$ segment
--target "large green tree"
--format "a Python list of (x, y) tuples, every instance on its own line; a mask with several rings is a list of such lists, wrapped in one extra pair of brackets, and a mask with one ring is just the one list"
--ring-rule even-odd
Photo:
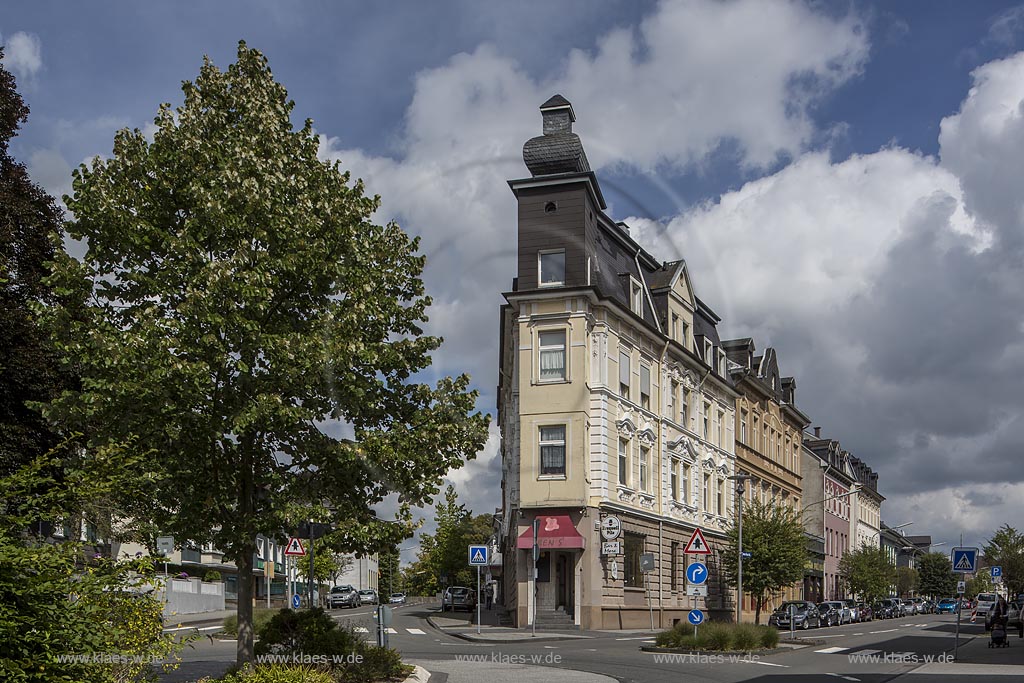
[(895, 582), (896, 572), (885, 551), (881, 548), (864, 544), (859, 548), (843, 555), (839, 564), (839, 572), (851, 593), (870, 603), (888, 595), (891, 585)]
[(919, 588), (920, 582), (919, 572), (914, 567), (899, 567), (896, 571), (896, 578), (895, 582), (897, 593), (900, 597), (907, 597)]
[(476, 573), (468, 564), (468, 545), (486, 544), (492, 534), (491, 516), (486, 514), (475, 515), (459, 502), (454, 487), (448, 486), (443, 500), (435, 505), (435, 534), (421, 534), (418, 557), (405, 574), (408, 588), (418, 594), (429, 595), (438, 592), (443, 585), (475, 585)]
[[(68, 301), (48, 321), (65, 357), (77, 358), (82, 370), (82, 390), (63, 394), (48, 410), (50, 417), (85, 427), (94, 444), (133, 435), (155, 454), (140, 475), (153, 479), (156, 497), (146, 513), (160, 530), (183, 542), (215, 544), (239, 567), (237, 661), (253, 660), (253, 557), (258, 533), (279, 538), (302, 518), (336, 525), (339, 549), (361, 553), (398, 541), (413, 531), (410, 507), (426, 503), (438, 491), (443, 475), (483, 448), (488, 418), (477, 411), (466, 375), (421, 383), (441, 339), (422, 334), (430, 299), (425, 295), (418, 244), (397, 225), (372, 222), (380, 198), (365, 196), (363, 184), (317, 156), (319, 143), (310, 119), (297, 131), (291, 121), (294, 105), (260, 53), (240, 42), (236, 62), (223, 71), (206, 59), (196, 81), (183, 83), (184, 103), (177, 110), (161, 105), (151, 143), (138, 129), (117, 132), (112, 155), (76, 169), (67, 206), (74, 216), (67, 233), (89, 247), (81, 261), (59, 253), (51, 282)], [(397, 491), (399, 525), (376, 520), (372, 507)], [(349, 425), (356, 440), (336, 439), (337, 424)]]
[(950, 559), (947, 554), (939, 553), (928, 553), (919, 558), (918, 562), (919, 580), (919, 589), (921, 594), (932, 597), (942, 597), (954, 595), (957, 585), (957, 576), (953, 573)]
[(983, 557), (988, 566), (1002, 566), (1002, 580), (1011, 596), (1024, 592), (1024, 535), (1005, 523), (982, 548)]
[(0, 47), (0, 475), (8, 474), (54, 447), (59, 439), (33, 404), (49, 401), (67, 380), (67, 375), (61, 372), (45, 333), (38, 325), (33, 306), (53, 302), (53, 293), (45, 281), (54, 252), (50, 236), (59, 230), (62, 219), (60, 210), (52, 198), (31, 180), (25, 167), (10, 155), (9, 144), (30, 112), (16, 89), (15, 77), (2, 66), (3, 51)]
[[(743, 550), (752, 555), (743, 561), (743, 590), (754, 598), (755, 606), (755, 622), (759, 623), (761, 611), (769, 597), (803, 578), (807, 557), (806, 539), (800, 517), (789, 507), (754, 501), (743, 508)], [(722, 557), (723, 578), (734, 587), (738, 580), (739, 525), (733, 524), (727, 532), (726, 549)]]

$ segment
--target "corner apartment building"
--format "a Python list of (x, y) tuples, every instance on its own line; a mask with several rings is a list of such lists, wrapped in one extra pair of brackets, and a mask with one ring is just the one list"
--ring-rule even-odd
[[(531, 177), (508, 181), (518, 201), (518, 269), (501, 311), (498, 407), (503, 473), (502, 553), (504, 558), (502, 595), (516, 625), (558, 624), (592, 628), (649, 628), (651, 604), (659, 625), (670, 625), (696, 605), (727, 619), (733, 607), (720, 579), (719, 556), (734, 509), (733, 488), (727, 478), (735, 472), (734, 435), (736, 393), (728, 377), (726, 353), (717, 334), (718, 316), (696, 296), (684, 261), (662, 263), (639, 246), (626, 225), (610, 219), (598, 179), (590, 169), (580, 138), (571, 131), (576, 116), (569, 102), (557, 94), (541, 106), (543, 134), (524, 143), (524, 159)], [(707, 558), (711, 575), (707, 600), (685, 597), (685, 544), (698, 526), (715, 552)], [(603, 549), (601, 524), (617, 522), (622, 533)], [(539, 558), (532, 557), (534, 519), (539, 519)], [(641, 555), (654, 554), (655, 570), (641, 571)]]
[[(795, 404), (796, 382), (793, 377), (781, 377), (776, 351), (769, 347), (758, 355), (752, 338), (723, 341), (729, 363), (730, 376), (739, 395), (736, 401), (735, 430), (736, 467), (738, 474), (753, 477), (743, 485), (745, 502), (773, 503), (800, 512), (802, 494), (801, 451), (803, 432), (812, 422)], [(797, 584), (788, 588), (779, 596), (781, 600), (802, 599), (804, 592), (801, 585)], [(748, 595), (744, 595), (743, 614), (754, 609), (754, 600)], [(764, 607), (770, 611), (775, 605), (770, 603)]]

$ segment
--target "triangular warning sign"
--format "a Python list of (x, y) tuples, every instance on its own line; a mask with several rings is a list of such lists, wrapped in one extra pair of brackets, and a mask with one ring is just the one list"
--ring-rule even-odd
[(963, 553), (957, 561), (954, 567), (955, 570), (966, 571), (971, 571), (973, 568), (973, 564), (968, 553)]
[(295, 537), (290, 537), (287, 547), (284, 553), (287, 556), (305, 556), (306, 552), (300, 540)]
[(471, 560), (474, 563), (485, 563), (486, 559), (482, 548), (475, 548)]
[(712, 552), (706, 541), (700, 528), (696, 528), (693, 533), (684, 551), (684, 554), (702, 554), (706, 555)]

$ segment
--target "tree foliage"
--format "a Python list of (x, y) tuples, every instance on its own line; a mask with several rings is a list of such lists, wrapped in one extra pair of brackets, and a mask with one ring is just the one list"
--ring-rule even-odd
[[(337, 550), (335, 545), (330, 537), (322, 537), (313, 540), (313, 571), (315, 580), (322, 583), (328, 582), (333, 584), (353, 563), (352, 556)], [(297, 559), (295, 566), (298, 574), (304, 579), (309, 578), (309, 540), (303, 540), (302, 544), (308, 554)]]
[[(366, 553), (411, 534), (411, 509), (437, 493), (443, 475), (483, 448), (488, 418), (476, 411), (468, 376), (441, 379), (431, 386), (411, 379), (426, 370), (441, 339), (422, 334), (430, 299), (424, 293), (418, 244), (396, 224), (377, 225), (370, 220), (380, 203), (336, 164), (320, 160), (312, 120), (296, 131), (290, 121), (294, 105), (260, 53), (240, 43), (236, 62), (223, 71), (206, 59), (195, 82), (183, 83), (184, 105), (159, 107), (152, 143), (137, 129), (117, 132), (112, 155), (75, 170), (72, 196), (64, 198), (74, 216), (67, 233), (89, 245), (82, 261), (59, 252), (51, 283), (66, 303), (47, 318), (63, 356), (77, 358), (82, 372), (82, 390), (66, 393), (52, 403), (47, 414), (84, 430), (94, 445), (131, 436), (156, 453), (145, 469), (154, 475), (153, 505), (137, 513), (182, 542), (214, 544), (239, 566), (238, 661), (252, 660), (252, 559), (257, 535), (280, 538), (302, 518), (337, 524), (341, 550)], [(377, 522), (371, 507), (397, 491), (404, 525)], [(346, 423), (355, 433), (355, 442), (336, 438), (324, 424)]]
[[(751, 553), (751, 557), (743, 561), (743, 590), (755, 599), (755, 622), (759, 623), (760, 613), (765, 603), (773, 594), (802, 579), (807, 559), (806, 541), (802, 523), (797, 513), (788, 507), (755, 501), (743, 507), (743, 550)], [(727, 533), (726, 549), (722, 557), (723, 578), (735, 587), (738, 577), (739, 527), (734, 523)]]
[(39, 328), (33, 306), (52, 303), (52, 292), (44, 281), (49, 272), (47, 263), (55, 255), (50, 237), (59, 231), (62, 219), (60, 210), (52, 198), (31, 180), (24, 165), (16, 161), (9, 153), (9, 143), (27, 118), (29, 110), (16, 90), (14, 76), (2, 66), (3, 51), (0, 47), (0, 389), (0, 475), (8, 474), (54, 448), (59, 437), (32, 404), (49, 401), (69, 380), (69, 374), (61, 372), (45, 333)]
[(922, 556), (918, 561), (919, 583), (919, 590), (921, 594), (933, 597), (944, 597), (954, 595), (957, 587), (957, 576), (953, 573), (950, 559), (948, 555), (941, 553), (929, 553)]
[(918, 570), (912, 567), (899, 567), (896, 571), (896, 581), (895, 581), (897, 593), (900, 597), (906, 597), (919, 588), (920, 582), (919, 574)]
[(433, 535), (421, 534), (419, 556), (405, 574), (408, 589), (418, 595), (430, 595), (439, 591), (442, 586), (459, 585), (475, 585), (476, 570), (468, 566), (468, 546), (474, 544), (485, 544), (492, 535), (491, 516), (486, 514), (474, 515), (458, 502), (458, 496), (453, 486), (447, 486), (444, 500), (435, 506), (436, 531)]
[(974, 599), (979, 593), (986, 592), (992, 592), (994, 589), (994, 585), (990, 576), (987, 572), (981, 572), (966, 580), (965, 585), (965, 598)]
[(1005, 523), (982, 548), (982, 552), (985, 562), (990, 566), (1001, 566), (1003, 581), (1010, 595), (1015, 595), (1024, 592), (1024, 535)]
[(843, 579), (844, 583), (851, 593), (870, 603), (887, 596), (896, 577), (896, 571), (884, 549), (865, 544), (858, 549), (844, 554), (839, 563), (839, 572)]
[[(148, 679), (152, 672), (146, 658), (167, 659), (177, 650), (172, 634), (162, 634), (162, 602), (150, 593), (157, 585), (153, 564), (147, 558), (117, 562), (95, 555), (88, 547), (78, 542), (47, 543), (20, 532), (40, 522), (60, 524), (67, 510), (79, 508), (83, 498), (108, 497), (113, 490), (132, 483), (122, 464), (132, 467), (138, 466), (143, 458), (138, 453), (112, 446), (101, 450), (80, 469), (55, 451), (36, 459), (0, 480), (4, 497), (0, 502), (0, 680), (27, 683), (67, 680), (94, 683), (112, 683)], [(98, 657), (97, 661), (61, 661), (67, 655)], [(51, 474), (59, 466), (62, 476), (58, 481)]]

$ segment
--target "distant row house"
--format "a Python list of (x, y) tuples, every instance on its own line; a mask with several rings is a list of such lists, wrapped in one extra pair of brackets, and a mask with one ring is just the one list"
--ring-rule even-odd
[[(721, 560), (727, 531), (736, 519), (736, 475), (745, 476), (744, 500), (773, 501), (803, 514), (810, 558), (803, 579), (775, 598), (827, 599), (844, 595), (837, 568), (843, 554), (863, 543), (880, 544), (882, 496), (877, 492), (877, 474), (833, 441), (805, 433), (812, 421), (796, 405), (796, 379), (782, 376), (775, 349), (757, 350), (753, 339), (720, 340), (718, 314), (697, 296), (685, 261), (661, 262), (634, 241), (628, 226), (607, 216), (604, 196), (573, 125), (576, 115), (567, 100), (557, 94), (541, 106), (542, 134), (525, 142), (523, 156), (531, 177), (508, 181), (518, 203), (517, 274), (501, 308), (498, 407), (503, 474), (501, 522), (504, 602), (516, 624), (593, 629), (650, 627), (651, 611), (664, 627), (684, 619), (693, 602), (686, 592), (686, 543), (699, 527), (710, 545), (707, 611), (722, 619), (736, 613), (735, 594), (721, 579)], [(602, 536), (602, 527), (615, 522), (619, 533)], [(641, 565), (653, 556), (654, 570)], [(535, 525), (538, 556), (533, 558)], [(754, 610), (748, 598), (743, 612)]]

